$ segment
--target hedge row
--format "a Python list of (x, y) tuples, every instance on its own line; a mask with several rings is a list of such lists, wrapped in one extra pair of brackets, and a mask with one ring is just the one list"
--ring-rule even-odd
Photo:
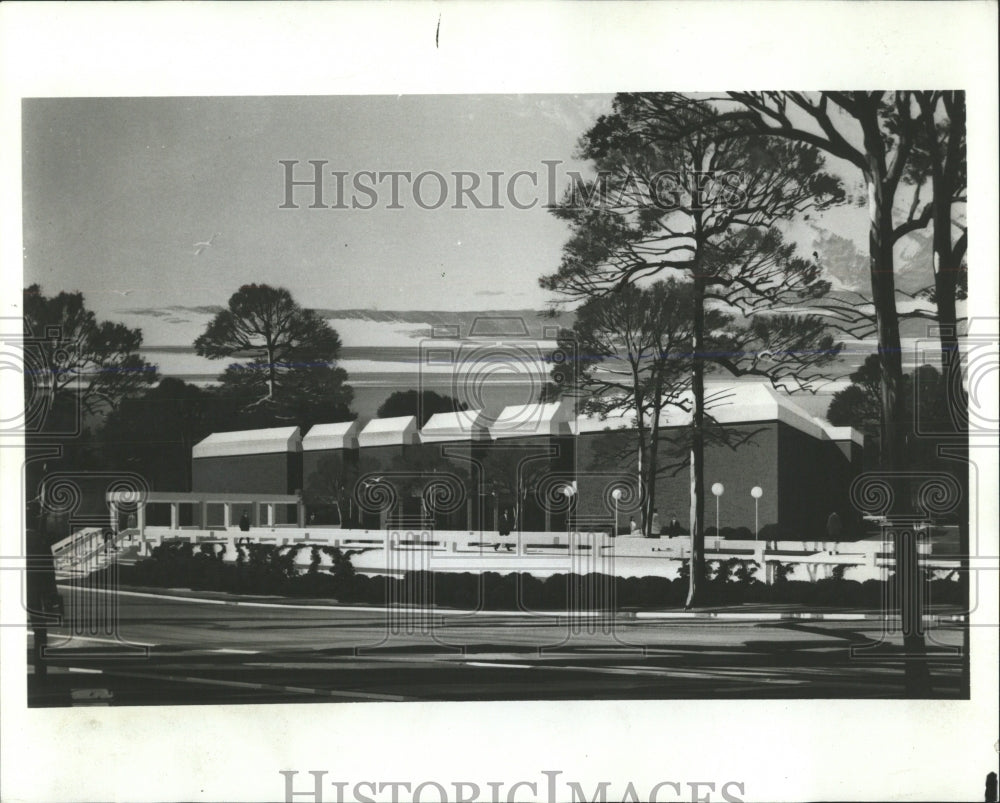
[[(303, 546), (280, 548), (268, 545), (250, 545), (248, 549), (241, 548), (236, 562), (224, 562), (211, 544), (199, 549), (188, 543), (169, 543), (155, 549), (150, 559), (118, 567), (120, 583), (128, 585), (333, 599), (343, 603), (386, 604), (431, 604), (462, 609), (536, 610), (648, 609), (682, 607), (688, 591), (686, 564), (677, 580), (651, 576), (625, 578), (599, 574), (558, 574), (543, 579), (527, 574), (409, 572), (399, 578), (371, 577), (356, 573), (350, 561), (351, 552), (331, 547)], [(816, 606), (859, 606), (879, 608), (896, 593), (895, 583), (871, 580), (861, 583), (836, 577), (811, 583), (785, 580), (786, 567), (779, 567), (774, 585), (766, 585), (757, 578), (757, 563), (734, 559), (705, 568), (703, 606), (751, 602), (798, 603)], [(964, 604), (967, 596), (963, 583), (937, 580), (928, 584), (928, 600), (933, 603)], [(293, 564), (297, 553), (304, 548), (312, 549), (309, 569), (301, 571)], [(333, 567), (320, 570), (321, 554), (329, 556)]]

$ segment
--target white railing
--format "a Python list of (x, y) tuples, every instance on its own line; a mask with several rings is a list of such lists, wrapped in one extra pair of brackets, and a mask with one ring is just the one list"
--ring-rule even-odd
[[(140, 542), (140, 555), (146, 555), (165, 541), (186, 541), (195, 545), (216, 544), (223, 546), (223, 561), (236, 561), (240, 546), (248, 543), (273, 545), (278, 547), (307, 546), (333, 547), (356, 552), (351, 559), (356, 569), (368, 574), (395, 573), (419, 568), (445, 572), (516, 571), (547, 573), (578, 571), (598, 571), (629, 576), (652, 575), (674, 577), (690, 554), (689, 537), (649, 539), (627, 536), (612, 538), (605, 533), (525, 532), (502, 537), (494, 532), (418, 530), (347, 530), (324, 528), (253, 527), (248, 533), (235, 529), (172, 529), (165, 527), (146, 527)], [(772, 582), (775, 562), (789, 566), (788, 580), (812, 581), (832, 576), (837, 566), (843, 567), (845, 579), (882, 579), (893, 565), (892, 544), (879, 541), (840, 542), (826, 541), (769, 541), (729, 540), (706, 537), (705, 557), (708, 562), (735, 559), (757, 562), (759, 579)], [(919, 544), (921, 561), (938, 576), (949, 576), (959, 569), (958, 557), (933, 555), (931, 543)], [(296, 565), (309, 565), (312, 551), (304, 549), (296, 556)], [(320, 565), (329, 565), (329, 559), (324, 555)]]

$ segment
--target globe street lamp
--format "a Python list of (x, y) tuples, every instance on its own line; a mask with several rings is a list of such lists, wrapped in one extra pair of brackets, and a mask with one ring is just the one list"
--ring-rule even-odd
[(719, 524), (719, 500), (724, 492), (724, 488), (723, 484), (717, 482), (712, 485), (711, 490), (716, 498), (716, 536), (717, 540), (722, 537)]
[(575, 487), (571, 485), (563, 486), (562, 493), (566, 497), (567, 505), (567, 534), (571, 536), (571, 501), (576, 491)]
[(614, 501), (614, 536), (616, 537), (618, 533), (618, 512), (619, 502), (622, 496), (622, 490), (619, 488), (615, 488), (612, 492), (611, 496)]
[(755, 504), (755, 542), (757, 541), (759, 532), (759, 516), (758, 503), (763, 494), (763, 490), (759, 486), (755, 486), (751, 489), (750, 493), (754, 500)]

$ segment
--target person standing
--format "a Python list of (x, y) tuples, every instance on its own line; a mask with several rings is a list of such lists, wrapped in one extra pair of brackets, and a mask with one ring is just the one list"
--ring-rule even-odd
[[(250, 530), (250, 521), (247, 510), (244, 510), (239, 522), (239, 528), (241, 532), (247, 534)], [(249, 546), (250, 540), (248, 535), (243, 535), (237, 542), (237, 546), (240, 545), (239, 541), (244, 541), (247, 546)]]

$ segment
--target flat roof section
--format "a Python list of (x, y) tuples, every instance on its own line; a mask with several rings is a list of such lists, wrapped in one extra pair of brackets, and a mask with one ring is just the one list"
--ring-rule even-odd
[(298, 426), (286, 427), (216, 433), (212, 433), (192, 448), (192, 457), (196, 459), (202, 458), (235, 456), (259, 454), (302, 452), (302, 441)]

